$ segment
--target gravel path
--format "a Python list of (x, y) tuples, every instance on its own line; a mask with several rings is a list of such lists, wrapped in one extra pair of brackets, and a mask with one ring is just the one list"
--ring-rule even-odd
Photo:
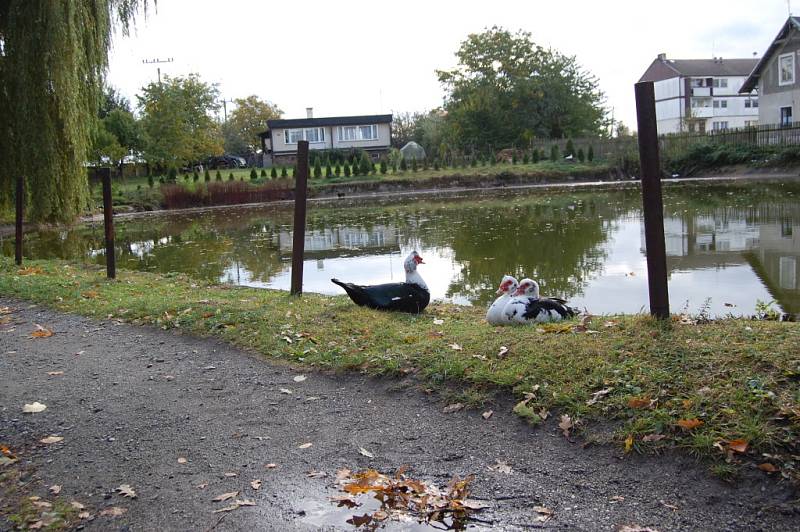
[[(24, 302), (0, 298), (0, 306), (12, 307), (11, 322), (0, 326), (0, 442), (17, 452), (30, 476), (25, 489), (52, 502), (48, 487), (60, 484), (62, 500), (82, 502), (95, 518), (82, 523), (88, 530), (353, 530), (345, 521), (358, 511), (337, 509), (326, 499), (337, 493), (332, 480), (338, 468), (393, 470), (407, 463), (411, 476), (443, 486), (454, 475), (475, 475), (473, 496), (491, 505), (477, 515), (476, 529), (511, 530), (550, 528), (569, 530), (614, 530), (621, 525), (637, 525), (662, 530), (800, 530), (800, 513), (788, 502), (797, 496), (790, 489), (754, 470), (733, 487), (708, 475), (704, 466), (682, 457), (622, 455), (618, 449), (589, 447), (567, 441), (553, 422), (533, 430), (501, 406), (487, 422), (478, 411), (442, 413), (442, 404), (409, 381), (372, 379), (356, 375), (328, 375), (274, 364), (217, 341), (55, 312)], [(219, 494), (236, 491), (256, 504), (225, 513), (212, 513), (228, 503), (210, 501)], [(36, 401), (48, 405), (42, 413), (22, 414), (22, 405)], [(50, 338), (30, 338), (37, 323), (56, 331)], [(122, 484), (130, 485), (139, 497), (127, 500), (113, 490)], [(111, 505), (128, 509), (119, 518), (97, 515)], [(533, 506), (552, 508), (553, 518), (542, 522)], [(429, 527), (393, 524), (389, 530), (433, 530)], [(499, 461), (509, 464), (511, 473), (488, 469)], [(38, 443), (49, 434), (65, 438), (57, 444)], [(325, 472), (327, 477), (308, 477), (310, 471)], [(249, 484), (257, 478), (263, 482), (258, 491)], [(360, 453), (360, 447), (375, 455), (372, 459)], [(0, 530), (11, 526), (0, 516)]]

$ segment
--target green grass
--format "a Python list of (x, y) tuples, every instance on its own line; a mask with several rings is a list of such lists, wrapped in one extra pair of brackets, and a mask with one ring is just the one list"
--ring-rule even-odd
[[(773, 463), (787, 476), (798, 480), (797, 458), (800, 446), (800, 324), (734, 319), (685, 326), (676, 319), (663, 323), (644, 316), (593, 317), (588, 332), (575, 332), (575, 323), (539, 327), (493, 328), (483, 321), (483, 309), (434, 303), (420, 316), (379, 312), (354, 306), (347, 298), (308, 294), (296, 299), (285, 292), (206, 284), (178, 274), (164, 275), (123, 271), (115, 282), (104, 279), (104, 269), (56, 261), (30, 261), (34, 273), (25, 276), (7, 257), (0, 260), (0, 294), (27, 299), (62, 310), (105, 319), (111, 317), (136, 324), (146, 324), (220, 338), (270, 358), (327, 370), (356, 371), (393, 376), (414, 375), (426, 385), (470, 404), (479, 404), (488, 396), (512, 396), (525, 402), (515, 410), (534, 424), (543, 417), (567, 414), (590, 436), (593, 426), (613, 427), (612, 444), (624, 449), (628, 437), (633, 451), (654, 452), (671, 446), (716, 463), (716, 468), (730, 476), (721, 464), (745, 459)], [(728, 440), (746, 439), (747, 453), (725, 453)], [(686, 430), (677, 422), (698, 419), (703, 424)], [(497, 357), (501, 346), (510, 348), (505, 357)]]

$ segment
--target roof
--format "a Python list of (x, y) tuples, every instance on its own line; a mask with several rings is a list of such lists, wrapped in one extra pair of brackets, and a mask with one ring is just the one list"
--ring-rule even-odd
[(781, 29), (771, 43), (766, 52), (750, 74), (741, 88), (739, 93), (748, 93), (755, 89), (763, 70), (769, 62), (777, 49), (781, 43), (779, 42), (793, 29), (800, 29), (800, 17), (790, 16), (784, 24)]
[(748, 76), (759, 61), (755, 58), (713, 59), (666, 59), (656, 58), (638, 81), (659, 81), (676, 77), (711, 77), (734, 76)]
[[(291, 119), (285, 119), (271, 120), (267, 121), (268, 130), (278, 128), (326, 126), (351, 125), (362, 125), (378, 123), (392, 123), (392, 114), (386, 114), (384, 115), (371, 115), (313, 118)], [(266, 137), (267, 131), (259, 134)]]

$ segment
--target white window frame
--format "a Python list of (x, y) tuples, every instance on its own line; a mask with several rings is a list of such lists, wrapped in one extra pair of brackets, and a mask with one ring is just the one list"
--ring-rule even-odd
[[(338, 142), (344, 142), (374, 141), (379, 139), (378, 126), (377, 124), (364, 124), (362, 125), (356, 125), (338, 126), (337, 130), (338, 132)], [(372, 137), (364, 138), (362, 128), (366, 128), (369, 127), (372, 133)], [(352, 129), (354, 134), (352, 138), (346, 138), (345, 130), (349, 130)]]
[[(309, 135), (308, 134), (309, 131), (318, 130), (318, 140), (308, 142), (311, 144), (320, 144), (325, 142), (325, 132), (323, 127), (315, 127), (313, 128), (288, 128), (284, 130), (284, 141), (286, 145), (292, 145), (297, 144), (297, 140), (308, 140)], [(300, 138), (294, 141), (291, 141), (292, 134), (297, 132), (301, 132)]]
[[(795, 55), (793, 51), (789, 53), (781, 54), (778, 57), (777, 69), (778, 75), (778, 86), (784, 86), (793, 85), (795, 82), (795, 72), (796, 68), (795, 63)], [(782, 63), (784, 59), (790, 59), (791, 65), (791, 79), (784, 80), (782, 74), (783, 74)]]
[(728, 86), (728, 79), (726, 78), (714, 78), (713, 83), (713, 87), (716, 88), (727, 88)]

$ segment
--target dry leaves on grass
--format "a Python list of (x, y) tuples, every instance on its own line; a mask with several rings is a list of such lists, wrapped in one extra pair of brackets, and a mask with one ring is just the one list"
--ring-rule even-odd
[(680, 419), (677, 423), (682, 429), (687, 430), (692, 430), (704, 424), (703, 421), (696, 418), (692, 418), (690, 419)]
[(627, 404), (630, 408), (637, 409), (647, 408), (652, 405), (652, 401), (650, 397), (644, 396), (646, 397), (633, 397), (627, 400)]
[(502, 358), (506, 356), (509, 352), (509, 348), (506, 346), (501, 346), (497, 354), (497, 358)]
[(52, 330), (38, 324), (34, 324), (36, 329), (30, 333), (30, 338), (46, 338), (51, 337), (55, 334)]
[(565, 438), (569, 439), (570, 435), (570, 430), (574, 427), (574, 423), (571, 417), (566, 414), (562, 414), (558, 426), (562, 431)]
[(647, 434), (649, 435), (645, 435), (642, 439), (643, 442), (656, 442), (661, 440), (665, 438), (666, 436), (662, 434)]
[(17, 274), (21, 276), (35, 275), (39, 275), (44, 273), (41, 267), (35, 266), (31, 266), (33, 267), (29, 267), (18, 269)]
[(758, 468), (763, 471), (767, 473), (774, 473), (779, 471), (778, 467), (771, 463), (766, 462), (758, 465)]
[(592, 398), (586, 401), (586, 406), (591, 406), (595, 404), (608, 394), (615, 388), (611, 387), (603, 389), (597, 391), (592, 394)]
[(634, 442), (634, 438), (633, 435), (629, 435), (625, 440), (624, 445), (625, 453), (627, 453), (631, 451), (633, 447)]
[(22, 411), (24, 413), (38, 413), (44, 411), (47, 407), (46, 405), (37, 401), (33, 403), (29, 404), (24, 404)]
[(448, 344), (450, 348), (456, 351), (462, 351), (463, 349), (464, 348), (460, 345), (456, 343), (452, 343), (454, 344)]
[(732, 440), (727, 442), (727, 447), (731, 450), (738, 453), (745, 453), (748, 448), (748, 442), (743, 439)]

